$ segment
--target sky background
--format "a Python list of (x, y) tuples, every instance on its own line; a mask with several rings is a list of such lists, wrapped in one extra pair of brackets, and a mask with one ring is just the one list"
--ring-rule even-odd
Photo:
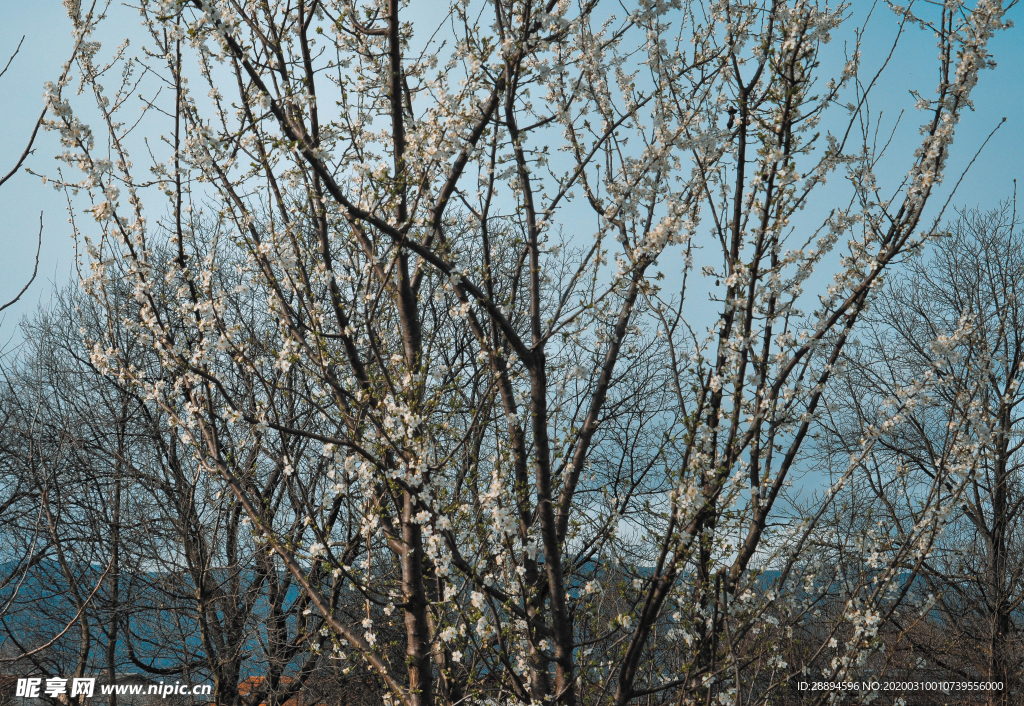
[[(945, 201), (954, 183), (992, 129), (1005, 117), (1006, 121), (975, 162), (954, 197), (951, 205), (990, 208), (1013, 194), (1014, 180), (1024, 175), (1020, 160), (1024, 153), (1024, 33), (1016, 27), (997, 36), (990, 47), (999, 66), (983, 73), (973, 96), (977, 111), (966, 116), (959, 125), (941, 201)], [(0, 304), (12, 298), (31, 276), (41, 212), (44, 224), (38, 277), (20, 303), (0, 314), (0, 348), (10, 352), (17, 341), (17, 321), (48, 301), (53, 290), (75, 278), (75, 248), (63, 195), (23, 169), (0, 189)], [(42, 105), (43, 84), (57, 77), (72, 48), (70, 24), (60, 0), (0, 0), (0, 67), (24, 37), (24, 44), (0, 82), (0, 173), (7, 173), (23, 150)], [(917, 85), (929, 97), (935, 84), (935, 38), (914, 30), (906, 37), (874, 94), (872, 109), (886, 112), (882, 124), (891, 126), (900, 111), (907, 108), (893, 150), (907, 154), (905, 141), (918, 144), (917, 126), (923, 121), (906, 89)], [(876, 69), (883, 61), (895, 32), (895, 18), (887, 8), (877, 7), (864, 50), (865, 69)], [(102, 55), (113, 50), (118, 35), (141, 40), (138, 11), (112, 3)], [(55, 173), (58, 164), (53, 158), (61, 149), (56, 134), (41, 132), (25, 166), (39, 173)], [(432, 0), (412, 0), (410, 10), (415, 17), (419, 4), (424, 17), (437, 14)], [(906, 173), (909, 162), (900, 159), (889, 176), (896, 181)], [(862, 17), (872, 5), (866, 0), (853, 0), (853, 13)], [(423, 22), (423, 32), (432, 33), (437, 19)], [(1024, 25), (1024, 14), (1018, 7), (1010, 16)], [(828, 205), (817, 199), (818, 209)]]

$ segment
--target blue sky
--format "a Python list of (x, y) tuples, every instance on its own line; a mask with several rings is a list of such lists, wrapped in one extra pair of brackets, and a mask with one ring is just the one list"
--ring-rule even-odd
[[(953, 200), (953, 205), (990, 207), (1013, 194), (1013, 180), (1024, 176), (1020, 161), (1024, 153), (1024, 36), (1018, 27), (998, 35), (991, 47), (998, 63), (997, 69), (984, 72), (974, 95), (977, 111), (966, 116), (959, 127), (942, 200), (991, 130), (1005, 117), (1007, 121), (977, 159)], [(65, 284), (74, 274), (74, 248), (63, 195), (24, 171), (0, 188), (0, 303), (15, 295), (31, 274), (41, 211), (45, 222), (39, 277), (19, 304), (0, 315), (0, 349), (16, 335), (16, 321), (48, 300), (53, 286)], [(24, 34), (25, 42), (6, 75), (0, 78), (0, 119), (5, 127), (0, 145), (0, 171), (6, 174), (24, 147), (41, 106), (44, 81), (56, 79), (71, 49), (70, 24), (60, 0), (0, 0), (0, 54), (5, 62)], [(927, 96), (934, 84), (935, 39), (916, 30), (909, 34), (875, 93), (872, 110), (883, 110), (893, 121), (901, 109), (908, 109), (896, 138), (917, 142), (916, 130), (921, 118), (905, 88), (920, 85)], [(865, 48), (865, 66), (876, 67), (883, 59), (896, 21), (890, 11), (880, 6), (872, 23), (871, 41)], [(42, 133), (25, 166), (41, 172), (54, 173), (57, 165), (53, 158), (61, 149), (55, 135)], [(105, 34), (139, 37), (138, 15), (135, 10), (114, 4)], [(431, 14), (428, 8), (437, 6), (428, 0), (412, 0), (410, 10)], [(853, 0), (854, 14), (866, 12), (870, 4), (865, 0)], [(1013, 14), (1020, 24), (1023, 13), (1015, 10)], [(113, 49), (113, 42), (106, 43), (105, 51)]]

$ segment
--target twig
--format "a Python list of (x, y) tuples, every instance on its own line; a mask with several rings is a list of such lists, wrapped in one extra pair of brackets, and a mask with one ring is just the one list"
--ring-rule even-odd
[(40, 224), (34, 270), (30, 279), (19, 292), (15, 298), (0, 306), (0, 312), (18, 302), (23, 295), (34, 281), (37, 275), (41, 249), (41, 243), (43, 228), (43, 211), (40, 214)]

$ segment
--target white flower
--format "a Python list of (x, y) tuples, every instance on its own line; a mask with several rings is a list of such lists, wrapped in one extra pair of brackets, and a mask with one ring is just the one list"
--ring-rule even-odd
[(475, 591), (471, 595), (471, 602), (473, 606), (479, 609), (483, 607), (485, 599), (485, 594)]
[(102, 221), (110, 219), (113, 217), (113, 210), (110, 203), (107, 201), (103, 201), (92, 209), (94, 217), (97, 221)]
[(478, 619), (476, 626), (476, 633), (483, 639), (488, 639), (497, 633), (496, 629), (488, 623), (486, 617), (482, 617)]

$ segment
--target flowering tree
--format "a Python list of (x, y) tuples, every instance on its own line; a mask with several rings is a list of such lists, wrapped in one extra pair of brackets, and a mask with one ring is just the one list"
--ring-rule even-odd
[[(397, 0), (140, 2), (149, 45), (134, 58), (125, 44), (108, 63), (92, 37), (103, 13), (70, 0), (68, 9), (83, 43), (76, 65), (104, 134), (101, 148), (79, 107), (53, 93), (50, 119), (83, 177), (57, 179), (76, 204), (85, 196), (96, 225), (75, 224), (90, 259), (84, 286), (103, 304), (115, 281), (131, 281), (137, 306), (127, 313), (110, 304), (111, 333), (123, 325), (158, 353), (165, 374), (150, 375), (106, 337), (90, 341), (94, 363), (165, 411), (192, 463), (216, 475), (252, 524), (253, 542), (295, 577), (324, 623), (316, 641), (339, 662), (367, 664), (394, 703), (418, 705), (492, 698), (589, 704), (665, 700), (761, 704), (801, 668), (783, 659), (782, 644), (808, 608), (787, 583), (830, 499), (777, 533), (786, 485), (798, 469), (835, 363), (888, 267), (931, 233), (921, 216), (942, 178), (953, 135), (1005, 14), (1001, 2), (947, 3), (926, 17), (898, 8), (899, 35), (917, 25), (937, 35), (939, 72), (934, 99), (921, 98), (922, 137), (899, 167), (907, 176), (886, 193), (874, 177), (885, 148), (874, 144), (857, 30), (845, 61), (828, 59), (825, 44), (849, 19), (849, 7), (806, 2), (627, 2), (452, 1), (440, 23), (421, 30), (422, 15)], [(852, 631), (840, 670), (855, 670), (875, 644), (878, 597), (867, 592), (835, 618)], [(839, 272), (814, 298), (802, 291), (814, 269), (837, 253)], [(851, 182), (845, 201), (815, 205), (827, 178), (838, 171)], [(140, 124), (162, 135), (165, 152), (151, 139), (149, 176), (138, 172)], [(346, 591), (358, 594), (365, 618), (348, 620), (335, 603)], [(130, 96), (151, 86), (142, 122), (125, 114)], [(284, 479), (287, 497), (267, 493)]]
[[(165, 679), (212, 683), (219, 704), (289, 702), (299, 690), (329, 691), (336, 681), (353, 704), (362, 672), (325, 679), (326, 653), (314, 650), (308, 637), (322, 626), (322, 618), (307, 612), (310, 597), (295, 589), (295, 577), (277, 570), (274, 559), (252, 542), (242, 509), (223, 492), (220, 482), (183, 457), (160, 409), (143, 403), (132, 386), (98, 374), (81, 339), (103, 337), (109, 314), (76, 287), (56, 292), (49, 310), (22, 324), (22, 344), (15, 365), (5, 366), (0, 405), (8, 421), (0, 432), (0, 485), (8, 490), (3, 504), (2, 527), (9, 557), (26, 556), (13, 580), (0, 587), (4, 661), (12, 673), (51, 677), (93, 675), (100, 671), (111, 685), (128, 670)], [(138, 369), (156, 377), (163, 374), (155, 351), (132, 340), (121, 328), (117, 347)], [(263, 484), (264, 498), (287, 510), (287, 477), (280, 476), (276, 485)], [(133, 299), (128, 281), (109, 298), (126, 308)], [(337, 607), (351, 620), (359, 618), (360, 608), (345, 595)], [(292, 523), (301, 529), (302, 518), (288, 513)], [(255, 672), (261, 679), (245, 681)]]
[[(855, 480), (850, 485), (876, 529), (875, 543), (887, 554), (904, 545), (915, 524), (922, 494), (935, 496), (946, 528), (931, 554), (903, 565), (903, 570), (920, 576), (911, 589), (919, 605), (898, 615), (889, 633), (894, 639), (893, 668), (915, 668), (920, 660), (948, 676), (977, 677), (1006, 684), (1002, 693), (990, 693), (988, 703), (1010, 704), (1020, 679), (1020, 638), (1015, 618), (1022, 601), (1020, 551), (1021, 522), (1020, 377), (1024, 367), (1024, 317), (1019, 292), (1024, 271), (1014, 204), (1006, 202), (992, 212), (974, 210), (963, 213), (945, 237), (935, 243), (931, 257), (916, 257), (907, 264), (907, 276), (884, 293), (846, 357), (847, 367), (830, 423), (836, 453), (847, 458), (870, 427), (886, 419), (883, 403), (928, 374), (937, 372), (939, 379), (903, 421), (880, 435), (871, 455), (863, 457)], [(888, 531), (876, 532), (879, 517)]]

